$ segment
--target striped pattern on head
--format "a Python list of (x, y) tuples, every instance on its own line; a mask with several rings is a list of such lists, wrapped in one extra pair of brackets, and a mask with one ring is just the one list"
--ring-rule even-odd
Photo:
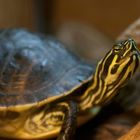
[(90, 107), (94, 105), (99, 105), (109, 100), (113, 96), (117, 93), (118, 89), (119, 89), (124, 86), (127, 82), (132, 76), (135, 72), (139, 65), (139, 52), (136, 47), (134, 40), (130, 39), (121, 42), (113, 46), (113, 47), (106, 55), (98, 64), (94, 78), (93, 83), (87, 90), (81, 98), (81, 103), (80, 105), (82, 109), (85, 109)]

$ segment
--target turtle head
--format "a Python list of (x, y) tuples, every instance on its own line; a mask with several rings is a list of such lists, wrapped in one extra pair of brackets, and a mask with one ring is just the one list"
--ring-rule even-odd
[(98, 93), (98, 98), (94, 101), (101, 102), (105, 100), (105, 101), (110, 99), (110, 97), (114, 96), (120, 88), (124, 86), (127, 82), (133, 75), (137, 69), (139, 65), (139, 61), (140, 55), (135, 43), (133, 39), (127, 39), (127, 40), (120, 42), (114, 45), (113, 47), (99, 63), (97, 68), (95, 77), (95, 81), (99, 81), (97, 82), (97, 86), (99, 84), (100, 89), (102, 89), (99, 95)]
[(118, 90), (126, 84), (130, 79), (138, 68), (140, 59), (140, 54), (133, 39), (127, 39), (127, 40), (119, 42), (120, 43), (115, 44), (112, 48), (106, 55), (98, 64), (95, 74), (93, 77), (93, 78), (89, 84), (89, 86), (82, 96), (80, 98), (80, 109), (83, 110), (90, 108), (97, 105), (98, 106), (99, 106), (110, 100), (117, 92), (118, 94)]

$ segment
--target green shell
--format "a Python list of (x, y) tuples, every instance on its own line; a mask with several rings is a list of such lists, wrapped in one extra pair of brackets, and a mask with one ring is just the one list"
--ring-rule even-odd
[(0, 106), (9, 106), (26, 104), (30, 104), (41, 101), (45, 100), (49, 102), (49, 100), (52, 96), (53, 98), (61, 96), (61, 98), (66, 95), (72, 93), (70, 92), (81, 86), (84, 82), (89, 80), (91, 76), (95, 69), (94, 67), (86, 63), (82, 60), (74, 55), (64, 47), (64, 45), (57, 40), (51, 37), (47, 37), (39, 34), (32, 33), (22, 29), (9, 29), (5, 30), (0, 30), (0, 67), (1, 65), (0, 72)]

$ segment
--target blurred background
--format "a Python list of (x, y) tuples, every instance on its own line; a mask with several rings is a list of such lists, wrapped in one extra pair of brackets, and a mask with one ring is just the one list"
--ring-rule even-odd
[(140, 7), (139, 9), (140, 1), (138, 0), (123, 0), (125, 1), (119, 0), (115, 1), (109, 0), (73, 0), (11, 0), (0, 0), (0, 28), (7, 27), (24, 27), (28, 28), (32, 30), (37, 30), (43, 32), (49, 33), (53, 33), (55, 32), (61, 27), (65, 24), (71, 22), (76, 22), (84, 24), (91, 27), (95, 27), (100, 31), (109, 36), (109, 37), (114, 39), (118, 35), (131, 23), (139, 17)]

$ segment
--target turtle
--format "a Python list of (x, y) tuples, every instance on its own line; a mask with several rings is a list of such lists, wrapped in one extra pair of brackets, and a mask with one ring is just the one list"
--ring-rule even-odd
[(40, 33), (32, 32), (26, 29), (18, 28), (0, 29), (0, 137), (15, 139), (36, 139), (57, 137), (57, 140), (72, 140), (78, 124), (82, 123), (82, 120), (80, 123), (80, 118), (87, 116), (91, 113), (92, 117), (99, 112), (99, 108), (110, 102), (113, 97), (117, 94), (120, 88), (124, 87), (131, 78), (139, 66), (139, 52), (133, 39), (129, 38), (127, 40), (116, 42), (104, 57), (99, 61), (97, 65), (90, 64), (86, 61), (67, 49), (63, 43), (62, 43), (54, 37), (45, 35)]

